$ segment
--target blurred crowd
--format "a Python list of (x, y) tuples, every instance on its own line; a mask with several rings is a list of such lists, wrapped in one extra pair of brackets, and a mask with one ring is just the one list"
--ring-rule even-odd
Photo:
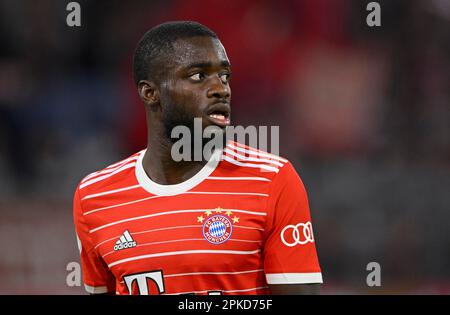
[[(146, 147), (146, 129), (142, 103), (138, 98), (131, 74), (132, 55), (137, 41), (151, 27), (168, 20), (195, 20), (215, 30), (223, 43), (233, 66), (232, 93), (233, 124), (280, 126), (280, 154), (292, 160), (306, 185), (309, 195), (319, 255), (329, 293), (370, 292), (365, 283), (367, 262), (378, 261), (383, 269), (383, 292), (450, 292), (450, 96), (450, 0), (381, 1), (381, 27), (369, 27), (366, 23), (366, 1), (325, 0), (229, 1), (208, 0), (98, 1), (81, 1), (81, 27), (67, 27), (67, 1), (3, 0), (0, 6), (0, 235), (9, 235), (15, 245), (6, 259), (0, 258), (0, 276), (20, 284), (12, 290), (26, 293), (22, 287), (24, 273), (49, 292), (69, 292), (62, 282), (60, 287), (45, 276), (57, 268), (63, 282), (65, 263), (77, 256), (70, 219), (72, 194), (79, 180), (88, 173), (103, 167)], [(41, 258), (39, 267), (43, 277), (33, 278), (37, 262), (22, 252), (41, 245), (27, 241), (35, 234), (26, 211), (42, 213), (41, 231), (59, 221), (55, 234), (61, 236), (53, 248), (61, 253), (56, 260)], [(12, 285), (0, 284), (0, 292), (7, 292)], [(20, 238), (10, 236), (26, 234)]]

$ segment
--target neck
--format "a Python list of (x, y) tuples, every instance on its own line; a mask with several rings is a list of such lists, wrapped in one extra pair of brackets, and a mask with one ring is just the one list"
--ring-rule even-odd
[[(180, 183), (186, 181), (200, 171), (207, 161), (182, 161), (178, 162), (174, 161), (171, 154), (172, 144), (171, 140), (167, 138), (161, 128), (148, 129), (154, 131), (148, 133), (148, 139), (147, 150), (143, 158), (143, 167), (146, 173), (152, 181), (162, 185), (171, 185)], [(157, 129), (161, 132), (155, 132)]]

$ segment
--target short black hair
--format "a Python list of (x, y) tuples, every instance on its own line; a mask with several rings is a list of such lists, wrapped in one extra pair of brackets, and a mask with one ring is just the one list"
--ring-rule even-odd
[(197, 22), (191, 21), (174, 21), (161, 24), (154, 27), (145, 33), (138, 43), (133, 56), (133, 75), (136, 86), (142, 80), (148, 79), (153, 80), (158, 79), (162, 71), (161, 63), (173, 50), (173, 44), (177, 39), (188, 38), (198, 36), (206, 36), (218, 38), (216, 34), (207, 27)]

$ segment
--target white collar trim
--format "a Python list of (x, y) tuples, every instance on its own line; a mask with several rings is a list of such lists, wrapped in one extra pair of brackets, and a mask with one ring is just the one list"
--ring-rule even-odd
[(199, 184), (209, 176), (215, 170), (221, 159), (222, 150), (215, 150), (210, 159), (204, 167), (197, 173), (192, 177), (185, 181), (181, 183), (172, 185), (162, 185), (155, 182), (150, 179), (144, 170), (142, 161), (146, 151), (146, 149), (139, 154), (135, 169), (135, 174), (138, 181), (141, 186), (147, 191), (155, 195), (164, 196), (170, 196), (180, 194), (188, 191)]

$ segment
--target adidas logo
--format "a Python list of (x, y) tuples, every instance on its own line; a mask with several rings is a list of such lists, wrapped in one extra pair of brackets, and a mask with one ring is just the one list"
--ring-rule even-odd
[(125, 231), (120, 237), (117, 241), (114, 247), (115, 252), (116, 251), (128, 248), (131, 248), (136, 246), (136, 243), (131, 236), (128, 230), (125, 230)]

